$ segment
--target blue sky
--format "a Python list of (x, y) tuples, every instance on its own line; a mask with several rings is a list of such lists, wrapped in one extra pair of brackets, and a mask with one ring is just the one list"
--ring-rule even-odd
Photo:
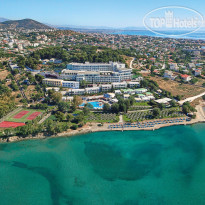
[(12, 19), (18, 19), (29, 18), (45, 23), (56, 25), (71, 25), (94, 26), (122, 27), (139, 26), (143, 26), (143, 17), (150, 11), (156, 8), (164, 6), (183, 6), (191, 8), (196, 10), (205, 16), (205, 0), (199, 0), (196, 1), (192, 0), (150, 0), (74, 0), (7, 0), (0, 0), (1, 10), (0, 16), (5, 18)]

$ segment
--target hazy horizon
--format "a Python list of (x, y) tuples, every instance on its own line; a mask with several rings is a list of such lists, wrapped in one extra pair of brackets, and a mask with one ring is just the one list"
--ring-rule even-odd
[(56, 0), (51, 1), (47, 0), (42, 1), (38, 0), (30, 0), (32, 1), (21, 0), (20, 2), (16, 0), (10, 0), (6, 1), (0, 0), (1, 5), (5, 8), (2, 10), (1, 15), (3, 18), (7, 18), (13, 20), (29, 18), (45, 23), (53, 25), (71, 25), (84, 26), (120, 28), (129, 27), (143, 27), (143, 19), (146, 14), (154, 9), (161, 7), (173, 5), (187, 7), (195, 10), (200, 13), (204, 15), (203, 5), (205, 4), (204, 1), (200, 0), (196, 3), (183, 0), (179, 3), (177, 0), (173, 0), (171, 3), (167, 0), (159, 0), (155, 2), (148, 0), (141, 2), (134, 0), (127, 1), (119, 0), (117, 2), (113, 0), (103, 0), (96, 1), (92, 0), (82, 1), (84, 0), (73, 1), (61, 0), (60, 2)]

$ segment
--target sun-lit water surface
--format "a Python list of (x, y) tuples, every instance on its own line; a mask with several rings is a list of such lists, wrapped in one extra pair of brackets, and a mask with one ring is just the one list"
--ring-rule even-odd
[(63, 205), (65, 204), (78, 205), (169, 205), (177, 204), (184, 205), (201, 205), (205, 204), (205, 155), (204, 151), (205, 143), (205, 124), (198, 124), (191, 126), (178, 126), (163, 128), (159, 130), (151, 131), (104, 132), (94, 133), (68, 138), (55, 138), (43, 140), (38, 140), (26, 141), (9, 144), (0, 144), (0, 205), (20, 205), (24, 204), (35, 205)]

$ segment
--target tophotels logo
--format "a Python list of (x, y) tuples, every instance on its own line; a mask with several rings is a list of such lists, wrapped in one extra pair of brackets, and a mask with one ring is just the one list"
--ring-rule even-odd
[(170, 7), (163, 7), (153, 10), (146, 15), (143, 20), (144, 26), (149, 30), (157, 34), (162, 35), (173, 36), (177, 36), (189, 34), (194, 32), (200, 29), (204, 24), (204, 17), (198, 12), (192, 9), (184, 7), (172, 6), (168, 6)]

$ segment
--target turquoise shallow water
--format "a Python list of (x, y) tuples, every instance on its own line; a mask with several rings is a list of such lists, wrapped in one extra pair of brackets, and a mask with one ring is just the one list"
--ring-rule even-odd
[(65, 204), (74, 205), (173, 205), (177, 204), (184, 205), (205, 205), (205, 124), (197, 124), (192, 126), (179, 126), (163, 128), (159, 130), (151, 131), (105, 132), (94, 133), (68, 138), (61, 138), (27, 141), (9, 144), (0, 144), (0, 205), (63, 205)]

